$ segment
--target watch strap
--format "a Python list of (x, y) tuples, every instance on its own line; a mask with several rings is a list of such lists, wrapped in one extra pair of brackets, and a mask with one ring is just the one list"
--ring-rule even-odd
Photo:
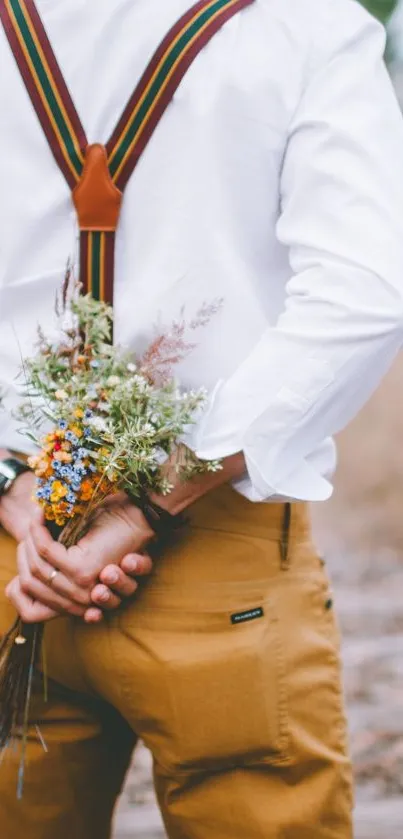
[(15, 457), (9, 457), (11, 458), (6, 458), (0, 461), (0, 496), (6, 493), (10, 488), (16, 479), (22, 474), (30, 470), (30, 468), (25, 461)]
[(144, 495), (139, 506), (145, 518), (155, 534), (159, 542), (168, 543), (187, 525), (187, 519), (185, 515), (181, 513), (176, 515), (172, 515), (158, 505), (154, 503), (145, 495)]

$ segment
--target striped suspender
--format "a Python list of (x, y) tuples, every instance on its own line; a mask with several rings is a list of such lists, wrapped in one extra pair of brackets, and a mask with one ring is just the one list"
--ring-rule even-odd
[(106, 147), (99, 144), (89, 145), (85, 133), (33, 0), (0, 0), (0, 17), (22, 76), (54, 156), (72, 191), (80, 228), (80, 280), (85, 294), (89, 292), (96, 298), (113, 304), (114, 247), (123, 191), (141, 155), (188, 68), (204, 46), (228, 19), (255, 0), (202, 0), (188, 10), (169, 32), (150, 61)]

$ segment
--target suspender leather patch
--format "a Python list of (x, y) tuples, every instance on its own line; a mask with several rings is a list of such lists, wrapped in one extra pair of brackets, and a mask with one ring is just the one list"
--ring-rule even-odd
[(257, 607), (243, 612), (235, 613), (231, 615), (231, 624), (235, 625), (253, 620), (260, 618), (264, 616), (264, 611), (262, 607)]

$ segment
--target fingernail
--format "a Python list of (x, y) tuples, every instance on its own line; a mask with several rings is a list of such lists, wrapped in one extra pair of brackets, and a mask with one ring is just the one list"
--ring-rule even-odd
[(98, 599), (102, 602), (107, 602), (110, 598), (110, 592), (106, 589), (100, 593)]
[(138, 561), (135, 559), (127, 559), (125, 562), (125, 566), (128, 571), (130, 572), (134, 572), (137, 570), (138, 566)]
[(110, 571), (106, 572), (105, 571), (104, 577), (105, 581), (111, 584), (113, 584), (117, 582), (119, 578), (119, 575), (117, 571), (113, 570)]

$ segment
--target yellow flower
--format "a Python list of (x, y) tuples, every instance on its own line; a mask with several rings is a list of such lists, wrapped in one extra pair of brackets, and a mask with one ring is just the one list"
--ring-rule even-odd
[(70, 427), (71, 432), (77, 436), (78, 438), (82, 437), (83, 433), (80, 427), (76, 425), (74, 425)]
[(84, 411), (80, 408), (76, 408), (74, 412), (74, 416), (78, 419), (84, 418), (83, 417), (84, 415)]
[(68, 399), (68, 395), (66, 391), (62, 389), (61, 390), (57, 390), (55, 393), (55, 398), (60, 401), (64, 401)]
[(67, 487), (57, 480), (52, 483), (51, 502), (53, 503), (57, 502), (63, 498), (67, 495), (68, 491)]

